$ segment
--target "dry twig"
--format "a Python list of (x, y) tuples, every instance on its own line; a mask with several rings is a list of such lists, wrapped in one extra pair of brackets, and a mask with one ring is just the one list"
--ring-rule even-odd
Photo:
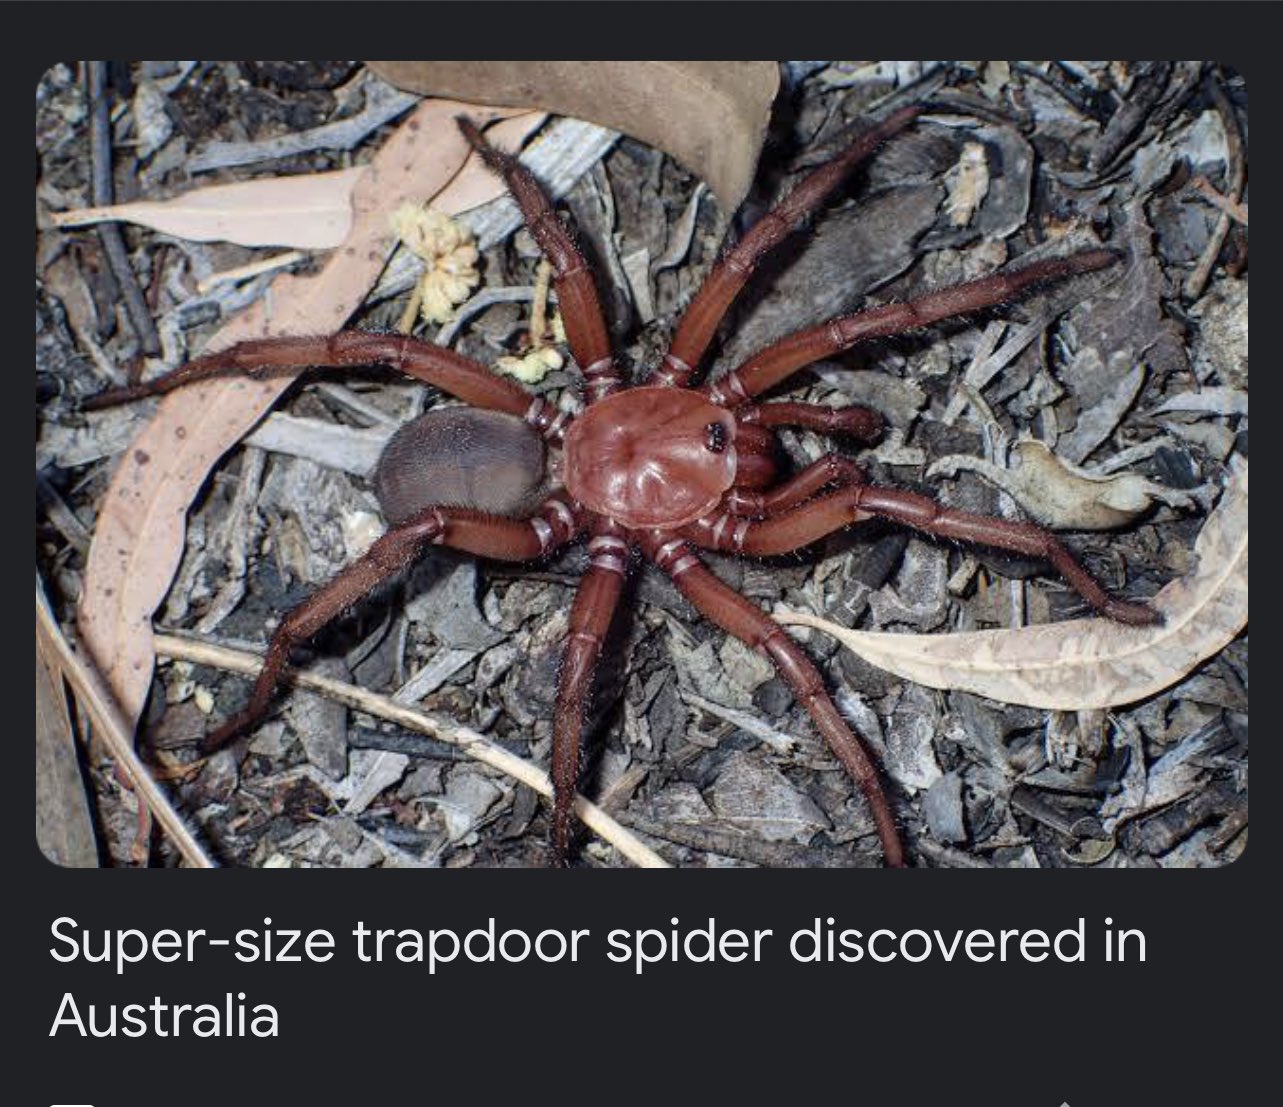
[[(1246, 179), (1246, 160), (1244, 154), (1242, 137), (1233, 107), (1219, 82), (1211, 78), (1206, 85), (1223, 124), (1227, 147), (1228, 174), (1226, 198), (1235, 205), (1241, 201)], [(1227, 211), (1222, 211), (1199, 262), (1187, 278), (1183, 291), (1186, 299), (1192, 302), (1201, 296), (1221, 251), (1232, 221), (1231, 216)]]
[[(469, 728), (441, 721), (387, 697), (366, 691), (356, 685), (310, 673), (294, 671), (289, 678), (296, 686), (322, 693), (350, 707), (458, 746), (466, 755), (508, 775), (549, 799), (554, 791), (548, 776), (541, 770)], [(246, 675), (255, 676), (261, 667), (261, 658), (254, 654), (170, 634), (157, 634), (154, 641), (158, 655), (203, 664)], [(574, 809), (580, 820), (627, 859), (640, 867), (662, 868), (669, 867), (663, 859), (599, 807), (582, 797), (576, 796)]]
[(137, 754), (132, 744), (132, 731), (97, 673), (73, 652), (47, 605), (37, 579), (36, 596), (36, 617), (38, 632), (48, 644), (60, 671), (71, 686), (77, 701), (85, 711), (115, 759), (117, 766), (127, 775), (141, 806), (146, 807), (173, 841), (187, 862), (194, 867), (211, 868), (216, 867)]

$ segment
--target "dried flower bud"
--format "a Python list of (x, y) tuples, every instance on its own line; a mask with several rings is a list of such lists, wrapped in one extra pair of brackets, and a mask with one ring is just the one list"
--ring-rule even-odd
[(466, 300), (481, 280), (477, 267), (479, 255), (470, 233), (450, 217), (433, 209), (405, 203), (390, 217), (394, 230), (405, 246), (425, 262), (426, 271), (421, 279), (421, 316), (426, 323), (438, 325), (451, 319), (456, 305)]
[(521, 357), (501, 357), (496, 360), (496, 368), (501, 372), (508, 374), (525, 383), (538, 383), (551, 371), (559, 369), (564, 365), (564, 357), (553, 347), (543, 347), (532, 351)]

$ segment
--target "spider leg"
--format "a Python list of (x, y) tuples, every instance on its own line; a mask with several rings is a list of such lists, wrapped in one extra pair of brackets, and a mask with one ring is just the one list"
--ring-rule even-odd
[(829, 746), (862, 790), (874, 818), (887, 866), (904, 866), (903, 851), (893, 816), (872, 761), (827, 694), (819, 671), (787, 632), (756, 605), (721, 582), (710, 572), (683, 539), (669, 540), (668, 534), (650, 533), (643, 542), (643, 553), (671, 578), (680, 592), (709, 620), (769, 658), (824, 737)]
[(1107, 617), (1132, 625), (1149, 625), (1160, 621), (1160, 614), (1145, 604), (1128, 602), (1110, 595), (1052, 533), (1036, 525), (969, 513), (943, 506), (930, 497), (909, 491), (858, 483), (777, 515), (717, 533), (707, 528), (685, 530), (693, 540), (712, 549), (731, 550), (753, 556), (770, 556), (794, 551), (848, 525), (876, 515), (943, 538), (992, 547), (1046, 560), (1089, 605)]
[(736, 408), (785, 380), (798, 369), (871, 338), (897, 334), (955, 316), (998, 305), (1035, 284), (1105, 268), (1120, 259), (1112, 250), (1099, 249), (1033, 263), (1021, 268), (942, 289), (906, 303), (892, 303), (834, 319), (787, 336), (751, 357), (746, 363), (701, 389), (713, 402)]
[(554, 792), (551, 838), (554, 862), (558, 867), (566, 864), (571, 838), (571, 814), (579, 772), (585, 706), (603, 641), (618, 603), (626, 568), (627, 544), (612, 533), (599, 533), (589, 541), (590, 565), (578, 588), (572, 609), (555, 702), (551, 770)]
[[(84, 410), (94, 410), (154, 395), (160, 395), (202, 380), (236, 376), (258, 378), (284, 375), (307, 368), (339, 368), (382, 364), (439, 388), (470, 405), (520, 416), (546, 434), (558, 415), (515, 382), (499, 376), (483, 365), (443, 347), (408, 336), (347, 330), (327, 337), (286, 337), (249, 340), (193, 360), (151, 381), (105, 391), (87, 399), (81, 405)], [(556, 435), (565, 427), (559, 423)]]
[(459, 116), (457, 122), (464, 135), (490, 168), (502, 176), (513, 198), (521, 209), (526, 225), (553, 269), (553, 279), (569, 346), (584, 376), (589, 403), (616, 392), (622, 383), (615, 368), (604, 316), (592, 274), (582, 254), (561, 222), (545, 192), (527, 168), (514, 156), (490, 145), (475, 125), (467, 117)]
[(897, 111), (865, 133), (837, 157), (814, 170), (747, 232), (741, 240), (712, 268), (681, 319), (668, 352), (654, 378), (655, 383), (686, 387), (729, 307), (765, 255), (788, 236), (807, 216), (816, 211), (856, 166), (890, 138), (910, 124), (923, 109), (915, 104)]
[(524, 520), (506, 518), (463, 509), (430, 507), (379, 538), (364, 555), (288, 613), (271, 638), (247, 707), (207, 737), (202, 745), (206, 753), (218, 749), (259, 720), (266, 711), (285, 670), (291, 650), (394, 575), (410, 566), (429, 545), (443, 545), (494, 559), (512, 561), (533, 560), (569, 542), (580, 529), (570, 509), (561, 499), (549, 498), (534, 517)]
[(885, 425), (880, 413), (855, 404), (838, 408), (811, 403), (773, 402), (756, 405), (744, 405), (735, 409), (738, 459), (735, 482), (720, 506), (725, 515), (712, 515), (696, 522), (697, 533), (707, 533), (707, 527), (725, 526), (729, 516), (758, 517), (776, 514), (802, 503), (832, 484), (863, 483), (863, 472), (854, 462), (836, 453), (828, 454), (779, 484), (774, 458), (778, 453), (778, 441), (768, 428), (779, 426), (799, 426), (825, 435), (846, 434), (865, 442), (876, 441)]
[[(721, 505), (728, 515), (738, 517), (767, 518), (792, 509), (816, 496), (826, 488), (864, 483), (864, 472), (856, 462), (838, 453), (828, 453), (767, 492), (757, 493), (733, 487)], [(709, 516), (684, 529), (699, 545), (711, 546), (709, 541), (716, 529), (717, 517)]]
[(756, 405), (744, 405), (734, 410), (736, 421), (765, 427), (788, 426), (800, 427), (826, 435), (848, 435), (864, 443), (876, 443), (885, 429), (885, 420), (877, 411), (860, 405), (833, 407), (827, 405), (784, 401), (774, 401)]

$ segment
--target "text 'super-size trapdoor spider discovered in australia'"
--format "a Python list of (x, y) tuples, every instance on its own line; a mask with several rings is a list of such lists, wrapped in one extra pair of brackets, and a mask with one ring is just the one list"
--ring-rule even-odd
[[(489, 166), (502, 175), (551, 268), (569, 347), (582, 374), (584, 410), (572, 417), (466, 357), (409, 336), (361, 332), (250, 341), (200, 358), (152, 382), (99, 395), (92, 407), (164, 392), (214, 375), (274, 373), (301, 368), (383, 364), (439, 388), (469, 406), (430, 412), (395, 435), (379, 463), (375, 486), (389, 529), (366, 554), (288, 614), (273, 635), (247, 707), (207, 738), (205, 749), (218, 749), (264, 716), (294, 648), (436, 545), (513, 563), (535, 561), (574, 541), (586, 540), (589, 561), (571, 612), (553, 713), (551, 853), (559, 864), (570, 856), (572, 802), (580, 766), (585, 699), (626, 577), (638, 556), (664, 573), (700, 614), (767, 657), (867, 798), (887, 865), (905, 864), (900, 835), (878, 769), (831, 699), (818, 669), (784, 629), (707, 569), (700, 550), (762, 558), (794, 551), (861, 520), (880, 517), (944, 539), (981, 544), (1047, 560), (1101, 615), (1132, 624), (1155, 621), (1151, 608), (1110, 596), (1053, 535), (1037, 526), (957, 511), (918, 493), (868, 483), (852, 460), (833, 451), (791, 476), (781, 472), (774, 427), (794, 427), (871, 442), (881, 433), (882, 418), (870, 409), (765, 400), (764, 396), (798, 370), (866, 339), (891, 335), (1002, 303), (1038, 283), (1106, 268), (1118, 258), (1107, 248), (1074, 253), (842, 317), (786, 336), (711, 383), (697, 384), (697, 372), (723, 317), (764, 256), (824, 203), (856, 165), (913, 122), (922, 109), (911, 105), (866, 128), (840, 155), (809, 174), (716, 262), (682, 317), (661, 364), (639, 383), (625, 382), (615, 364), (594, 279), (582, 255), (535, 179), (513, 156), (493, 148), (466, 118), (458, 123)], [(513, 484), (475, 477), (489, 464), (518, 472)]]

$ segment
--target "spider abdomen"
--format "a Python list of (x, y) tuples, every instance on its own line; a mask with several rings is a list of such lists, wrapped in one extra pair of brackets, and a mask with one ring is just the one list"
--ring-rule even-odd
[(459, 407), (432, 410), (401, 427), (385, 446), (375, 470), (374, 488), (386, 521), (393, 527), (431, 506), (465, 507), (500, 515), (524, 515), (536, 508), (547, 488), (545, 445), (536, 430), (519, 418), (499, 412)]
[(587, 508), (631, 528), (676, 527), (692, 522), (715, 508), (736, 477), (736, 423), (731, 413), (692, 391), (662, 387), (641, 387), (619, 392), (590, 406), (569, 428), (565, 437), (565, 485), (570, 494)]

